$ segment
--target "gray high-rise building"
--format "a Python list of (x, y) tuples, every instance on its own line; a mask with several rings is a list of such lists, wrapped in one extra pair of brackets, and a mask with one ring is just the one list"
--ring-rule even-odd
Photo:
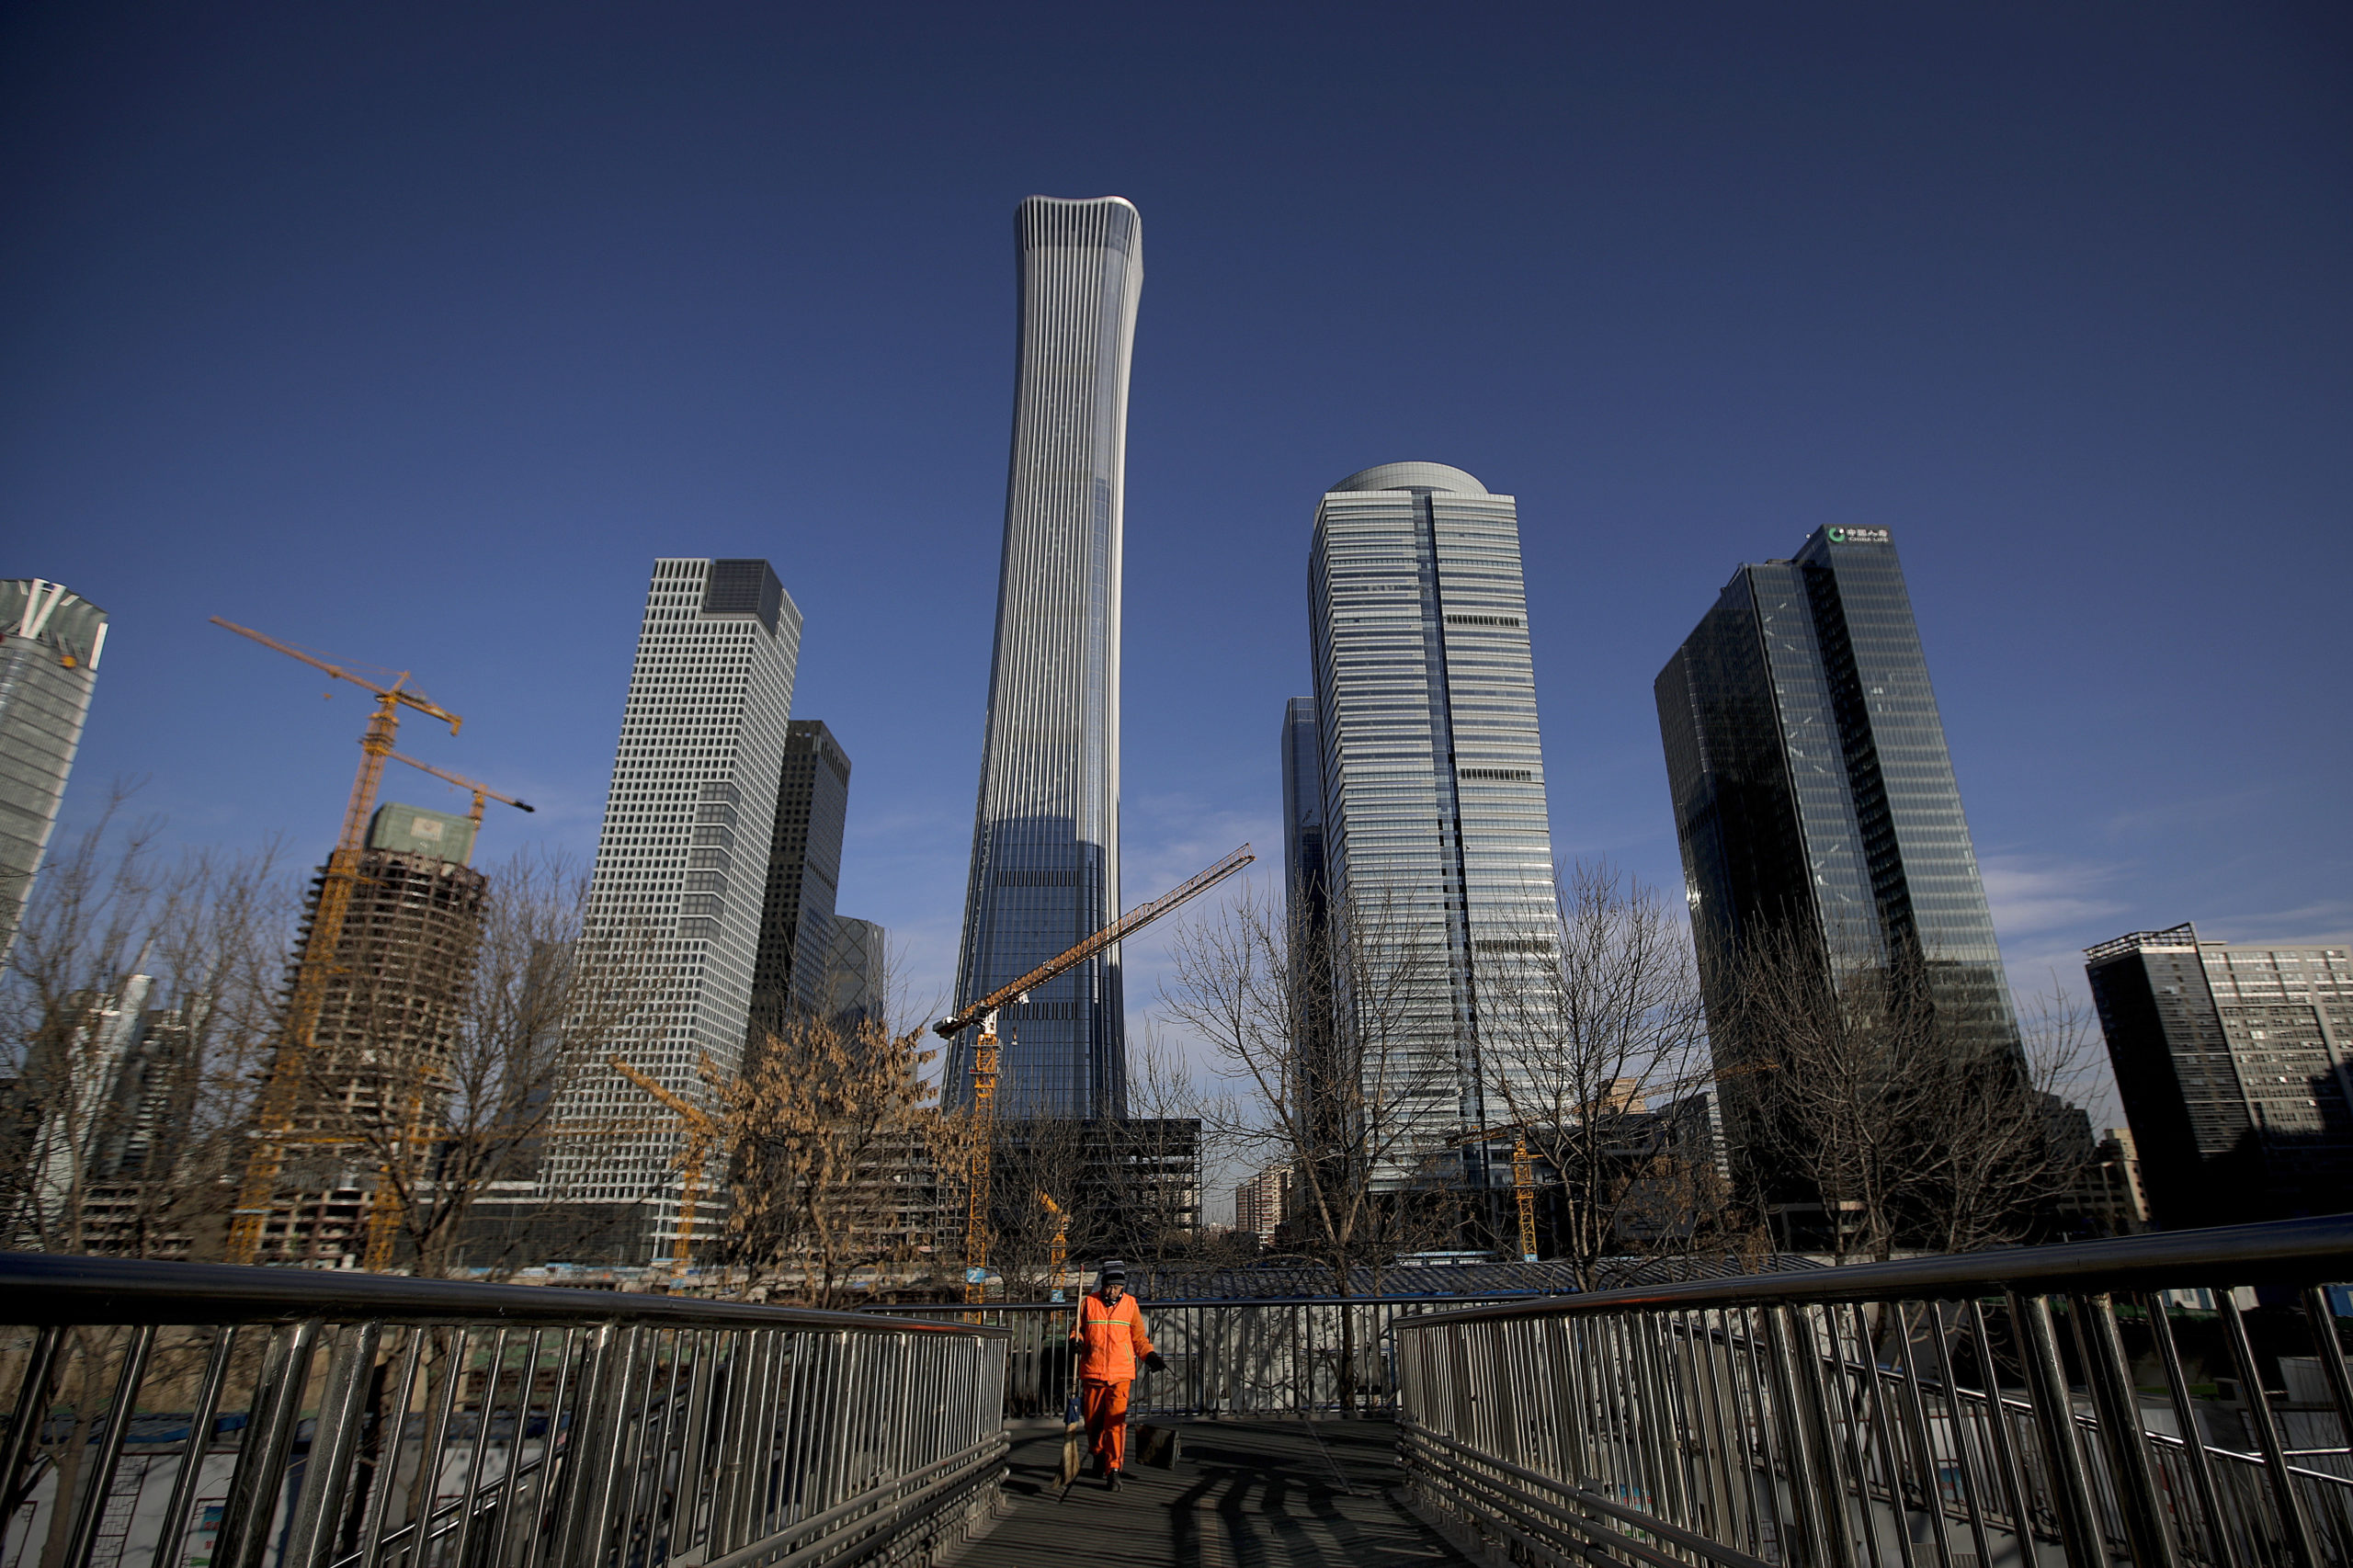
[[(648, 977), (619, 1039), (597, 1038), (559, 1102), (545, 1178), (549, 1198), (581, 1210), (563, 1221), (577, 1235), (610, 1225), (570, 1252), (574, 1260), (639, 1263), (670, 1253), (684, 1186), (677, 1165), (684, 1131), (582, 1134), (585, 1130), (665, 1123), (661, 1107), (604, 1062), (614, 1050), (672, 1094), (711, 1111), (717, 1098), (703, 1064), (724, 1080), (742, 1071), (801, 619), (767, 560), (657, 560), (644, 608), (577, 960), (605, 966), (605, 977), (586, 986), (604, 1000), (615, 994), (624, 971)], [(696, 1228), (707, 1233), (725, 1219), (707, 1180)]]
[(816, 1004), (826, 1016), (849, 1028), (864, 1022), (887, 1023), (889, 1004), (887, 931), (881, 925), (858, 918), (837, 915), (834, 917), (824, 984)]
[(1316, 716), (1316, 700), (1313, 696), (1289, 699), (1282, 731), (1282, 779), (1284, 808), (1286, 893), (1294, 935), (1319, 927), (1329, 904), (1324, 813), (1321, 732)]
[(2339, 1212), (2353, 1204), (2353, 949), (2201, 940), (2192, 924), (2134, 933), (2086, 949), (2086, 971), (2142, 1170), (2151, 1216), (2165, 1228), (2175, 1229)]
[(1481, 994), (1534, 994), (1558, 954), (1558, 913), (1516, 504), (1457, 468), (1405, 461), (1370, 468), (1336, 484), (1317, 507), (1311, 566), (1311, 613), (1324, 858), (1335, 925), (1352, 949), (1379, 948), (1379, 954), (1349, 960), (1381, 970), (1389, 999), (1366, 1065), (1398, 1100), (1385, 1113), (1410, 1123), (1422, 1159), (1433, 1158), (1463, 1131), (1503, 1120), (1493, 1089), (1520, 1069), (1508, 1033), (1483, 1017)]
[[(1949, 1039), (1992, 1052), (2018, 1051), (2018, 1032), (1985, 895), (1891, 531), (1879, 526), (1817, 528), (1793, 558), (1742, 566), (1654, 683), (1704, 993), (1735, 1152), (1762, 1147), (1738, 1068), (1742, 1049), (1730, 1027), (1735, 966), (1744, 943), (1790, 937), (1834, 973), (1918, 962)], [(1751, 1165), (1746, 1169), (1778, 1200), (1804, 1201), (1779, 1178)]]
[(0, 964), (5, 964), (56, 822), (63, 794), (82, 734), (108, 625), (105, 612), (55, 583), (39, 579), (0, 580)]
[[(1120, 913), (1119, 811), (1120, 596), (1124, 448), (1131, 353), (1142, 274), (1139, 215), (1122, 198), (1073, 200), (1033, 196), (1020, 204), (1017, 220), (1019, 323), (1014, 424), (990, 695), (957, 989), (959, 1001), (986, 994), (1108, 924)], [(1126, 1070), (1120, 958), (1115, 947), (1005, 1009), (999, 1023), (1013, 1039), (1003, 1057), (998, 1103), (1006, 1115), (1097, 1118), (1125, 1114)], [(970, 1033), (951, 1045), (945, 1077), (949, 1096), (969, 1095)]]
[(789, 724), (770, 842), (753, 988), (753, 1026), (756, 1030), (779, 1028), (791, 1013), (822, 1012), (840, 869), (851, 764), (823, 721), (801, 720)]

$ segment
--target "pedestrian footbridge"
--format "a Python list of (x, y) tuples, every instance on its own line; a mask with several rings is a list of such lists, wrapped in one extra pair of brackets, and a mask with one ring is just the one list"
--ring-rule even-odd
[(0, 1568), (722, 1568), (829, 1563), (1410, 1564), (1457, 1563), (1831, 1568), (2319, 1568), (2353, 1562), (2352, 1215), (2329, 1219), (1478, 1305), (1359, 1301), (1159, 1303), (1152, 1311), (1168, 1371), (1138, 1382), (1137, 1417), (1176, 1428), (1177, 1457), (1112, 1489), (1060, 1483), (1058, 1307), (847, 1314), (608, 1293), (0, 1253)]

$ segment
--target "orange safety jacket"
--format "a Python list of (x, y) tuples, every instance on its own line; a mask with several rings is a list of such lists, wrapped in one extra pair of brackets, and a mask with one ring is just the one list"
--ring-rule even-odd
[(1106, 1304), (1099, 1292), (1090, 1292), (1081, 1299), (1078, 1322), (1074, 1324), (1069, 1338), (1078, 1348), (1078, 1375), (1083, 1381), (1125, 1381), (1135, 1378), (1139, 1358), (1154, 1354), (1139, 1303), (1133, 1294), (1123, 1294), (1116, 1307)]

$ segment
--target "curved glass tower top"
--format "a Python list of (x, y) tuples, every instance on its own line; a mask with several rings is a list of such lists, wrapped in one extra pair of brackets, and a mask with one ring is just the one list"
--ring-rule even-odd
[[(1017, 210), (1018, 361), (995, 650), (957, 1001), (985, 995), (1108, 924), (1119, 915), (1119, 669), (1124, 442), (1131, 354), (1142, 272), (1139, 214), (1126, 199), (1028, 198)], [(1004, 1010), (1000, 1102), (1006, 1115), (1088, 1118), (1125, 1114), (1125, 1056), (1120, 952), (1115, 948)], [(951, 1049), (947, 1082), (950, 1097), (970, 1094), (968, 1035)]]

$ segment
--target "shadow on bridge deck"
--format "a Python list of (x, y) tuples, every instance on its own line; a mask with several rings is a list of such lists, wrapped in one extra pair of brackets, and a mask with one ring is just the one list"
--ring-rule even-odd
[(1123, 1568), (1431, 1568), (1467, 1562), (1388, 1495), (1403, 1478), (1393, 1458), (1394, 1434), (1387, 1420), (1180, 1422), (1183, 1456), (1173, 1471), (1140, 1467), (1118, 1494), (1084, 1476), (1063, 1495), (1057, 1481), (1060, 1433), (1016, 1434), (1001, 1519), (951, 1560), (957, 1568), (1031, 1568), (1035, 1565), (1097, 1562)]

